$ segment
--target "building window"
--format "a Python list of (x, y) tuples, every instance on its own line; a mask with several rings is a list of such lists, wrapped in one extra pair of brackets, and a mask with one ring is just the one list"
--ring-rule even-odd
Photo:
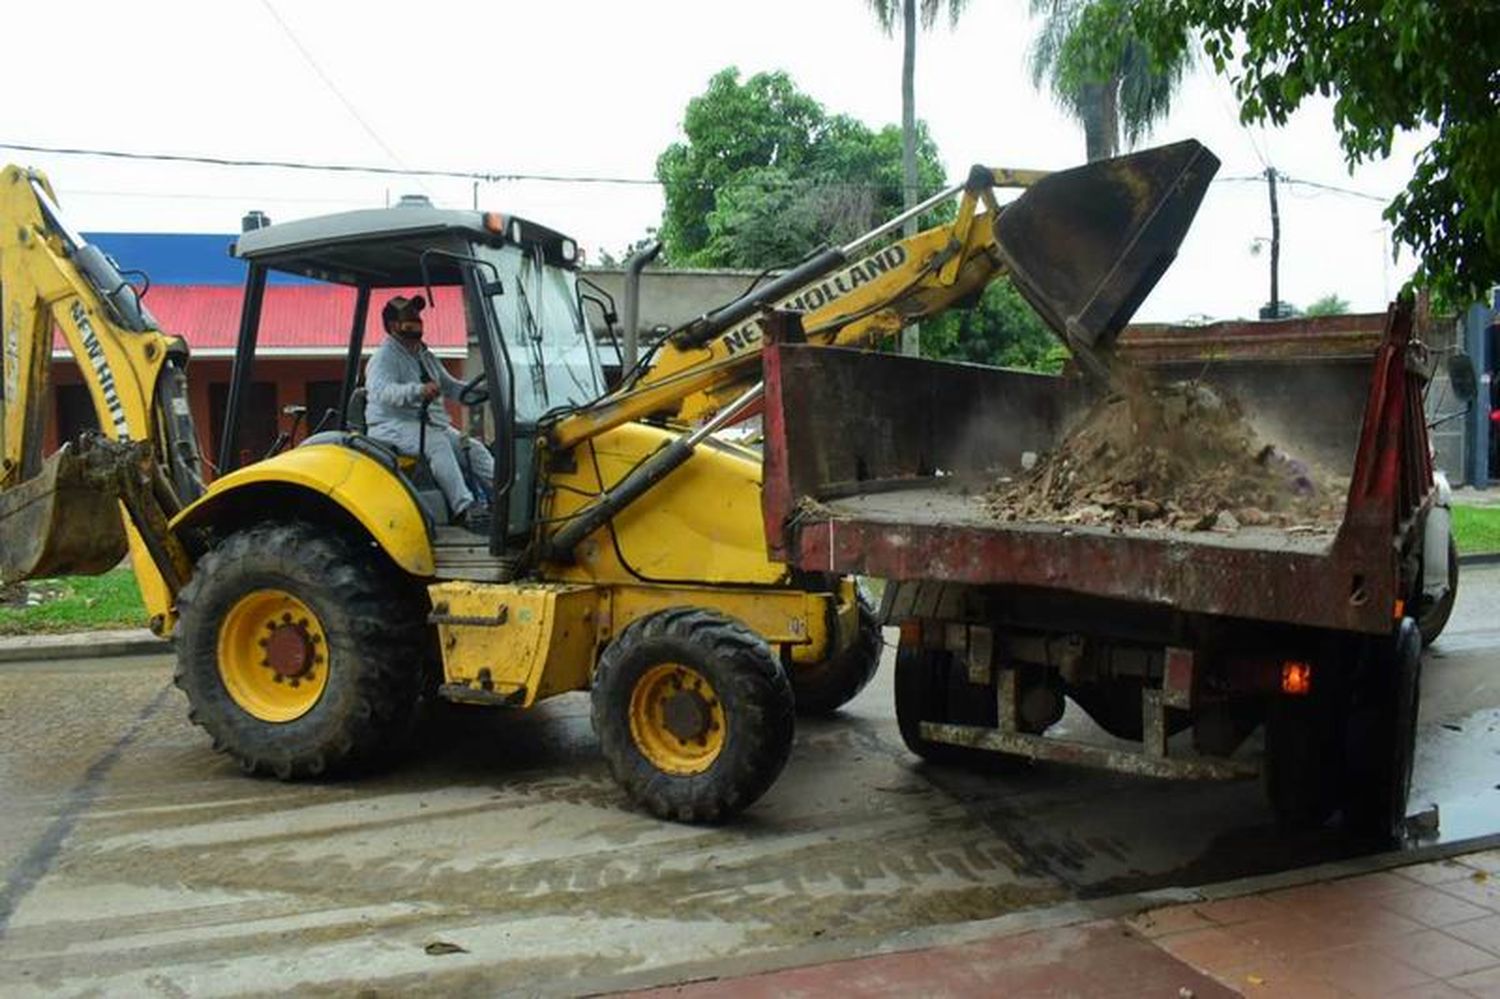
[[(277, 439), (279, 424), (276, 402), (276, 383), (256, 381), (250, 384), (246, 398), (241, 403), (236, 447), (238, 467), (264, 458)], [(212, 436), (211, 445), (215, 451), (215, 463), (221, 467), (224, 463), (217, 453), (223, 435), (229, 390), (228, 382), (216, 382), (209, 385), (210, 428)]]

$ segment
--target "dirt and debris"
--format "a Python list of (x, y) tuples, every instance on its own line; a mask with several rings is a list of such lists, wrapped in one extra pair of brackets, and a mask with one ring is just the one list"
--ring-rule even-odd
[(1292, 530), (1335, 530), (1341, 518), (1347, 486), (1259, 438), (1237, 401), (1197, 382), (1150, 385), (1138, 376), (1096, 404), (1054, 450), (1024, 462), (1020, 475), (996, 482), (985, 497), (986, 508), (995, 519), (1087, 525), (1152, 526), (1177, 530), (1234, 532), (1243, 527), (1274, 527)]

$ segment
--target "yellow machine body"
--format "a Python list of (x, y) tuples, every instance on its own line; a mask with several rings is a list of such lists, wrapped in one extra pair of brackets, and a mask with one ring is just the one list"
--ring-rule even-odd
[(325, 498), (349, 514), (399, 567), (417, 577), (431, 577), (434, 570), (432, 545), (422, 513), (414, 497), (379, 460), (351, 449), (334, 445), (316, 445), (296, 448), (237, 470), (211, 483), (202, 497), (182, 511), (171, 523), (174, 531), (211, 526), (231, 503), (282, 502), (293, 505)]

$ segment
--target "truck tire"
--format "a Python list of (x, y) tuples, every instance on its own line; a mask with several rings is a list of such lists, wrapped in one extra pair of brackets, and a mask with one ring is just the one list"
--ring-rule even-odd
[(593, 726), (612, 773), (633, 801), (659, 818), (690, 823), (715, 823), (727, 820), (760, 798), (774, 782), (789, 759), (794, 733), (795, 702), (787, 674), (762, 638), (740, 622), (710, 610), (679, 606), (634, 621), (606, 648), (596, 668), (591, 695)]
[(1418, 714), (1420, 709), (1421, 635), (1415, 620), (1404, 617), (1393, 637), (1372, 642), (1361, 682), (1352, 695), (1345, 738), (1346, 768), (1344, 814), (1345, 826), (1352, 832), (1386, 841), (1401, 838), (1413, 767)]
[(1266, 719), (1266, 744), (1263, 765), (1263, 781), (1267, 797), (1278, 824), (1283, 830), (1298, 831), (1322, 827), (1339, 808), (1343, 758), (1341, 730), (1337, 713), (1328, 709), (1326, 699), (1278, 697), (1271, 705)]
[(1007, 771), (1030, 762), (1025, 757), (931, 741), (921, 736), (920, 723), (924, 721), (953, 723), (991, 728), (998, 728), (998, 706), (991, 687), (969, 684), (966, 676), (957, 670), (951, 653), (946, 650), (904, 646), (897, 649), (894, 679), (896, 715), (901, 736), (908, 749), (929, 763), (985, 771)]
[(388, 763), (407, 735), (420, 686), (427, 639), (425, 615), (402, 576), (373, 550), (309, 524), (261, 524), (233, 534), (202, 558), (179, 597), (175, 683), (188, 696), (190, 720), (207, 731), (216, 750), (229, 754), (250, 774), (271, 774), (285, 780), (345, 772)]
[(1427, 601), (1422, 594), (1422, 580), (1418, 578), (1417, 593), (1414, 604), (1417, 611), (1417, 621), (1423, 647), (1431, 645), (1446, 627), (1456, 601), (1460, 571), (1456, 542), (1450, 534), (1448, 545), (1448, 586), (1446, 594), (1438, 601)]
[(792, 667), (791, 680), (798, 714), (809, 716), (827, 715), (835, 712), (864, 689), (877, 672), (884, 644), (879, 624), (873, 606), (861, 592), (858, 596), (858, 633), (853, 644), (841, 652), (818, 663)]

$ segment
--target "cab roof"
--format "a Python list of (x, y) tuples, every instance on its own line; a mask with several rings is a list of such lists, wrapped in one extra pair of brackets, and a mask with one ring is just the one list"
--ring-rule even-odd
[[(565, 235), (520, 217), (475, 211), (439, 209), (426, 204), (403, 204), (387, 208), (358, 210), (308, 218), (268, 226), (242, 233), (229, 250), (233, 256), (266, 268), (339, 284), (374, 287), (414, 287), (423, 285), (422, 252), (434, 248), (462, 254), (464, 242), (482, 242), (493, 246), (516, 245), (528, 250), (540, 249), (548, 264), (569, 269), (579, 267), (577, 243)], [(451, 256), (428, 255), (428, 278), (434, 284), (459, 284), (460, 275)]]

